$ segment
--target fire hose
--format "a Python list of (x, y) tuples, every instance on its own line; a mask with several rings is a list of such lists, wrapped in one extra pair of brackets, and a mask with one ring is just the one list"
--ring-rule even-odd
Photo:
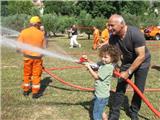
[[(84, 91), (94, 91), (94, 88), (86, 88), (76, 85), (70, 83), (65, 81), (56, 75), (51, 73), (49, 70), (45, 69), (42, 70), (44, 71), (54, 78), (60, 82), (64, 84), (78, 89)], [(52, 67), (52, 69), (53, 69), (53, 68)]]
[[(54, 68), (49, 68), (42, 70), (60, 82), (68, 86), (73, 87), (80, 90), (87, 91), (94, 91), (94, 88), (86, 88), (76, 85), (70, 83), (65, 81), (61, 78), (58, 76), (50, 72), (50, 70), (58, 70), (73, 69), (78, 69), (83, 67), (80, 66), (65, 66), (67, 67), (60, 68), (52, 67)], [(147, 88), (146, 87), (145, 92), (160, 92), (160, 88)], [(134, 90), (130, 89), (127, 89), (127, 92), (131, 92)], [(114, 91), (115, 91), (115, 89), (111, 90)]]
[[(137, 93), (142, 99), (145, 103), (150, 109), (151, 111), (155, 113), (155, 115), (159, 117), (160, 119), (160, 112), (156, 110), (148, 100), (143, 94), (132, 81), (128, 79), (124, 79)], [(114, 70), (114, 74), (118, 77), (121, 77), (121, 74), (119, 72), (115, 71)]]
[[(66, 82), (62, 79), (56, 75), (51, 73), (49, 70), (55, 70), (59, 69), (60, 70), (72, 68), (82, 68), (80, 67), (68, 67), (70, 66), (63, 68), (54, 68), (48, 69), (44, 68), (43, 71), (47, 73), (54, 78), (64, 84), (78, 89), (84, 91), (94, 91), (94, 88), (86, 88), (76, 85), (72, 84), (68, 82)], [(143, 94), (136, 86), (132, 81), (128, 79), (124, 79), (134, 90), (134, 92), (135, 90), (140, 97), (141, 97), (144, 102), (149, 108), (153, 113), (155, 113), (156, 116), (160, 118), (160, 112), (153, 107), (153, 106)], [(121, 77), (121, 74), (119, 72), (115, 71), (114, 70), (114, 75), (115, 73), (116, 77)]]

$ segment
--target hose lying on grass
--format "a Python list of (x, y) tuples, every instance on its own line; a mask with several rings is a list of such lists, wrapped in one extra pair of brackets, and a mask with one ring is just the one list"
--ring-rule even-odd
[[(51, 73), (50, 70), (58, 70), (71, 69), (76, 68), (80, 68), (82, 67), (66, 66), (68, 67), (60, 68), (54, 68), (48, 69), (44, 68), (43, 71), (50, 75), (52, 77), (64, 84), (78, 89), (80, 90), (87, 91), (94, 91), (94, 88), (86, 88), (76, 85), (72, 84), (68, 82), (66, 82), (62, 79), (56, 75)], [(123, 79), (135, 90), (133, 91), (137, 92), (137, 94), (141, 97), (144, 102), (149, 108), (154, 114), (155, 112), (155, 114), (159, 119), (160, 117), (160, 112), (156, 110), (153, 106), (143, 94), (137, 87), (130, 79)], [(119, 72), (115, 71), (114, 72), (115, 76), (117, 77), (121, 77), (121, 74)]]

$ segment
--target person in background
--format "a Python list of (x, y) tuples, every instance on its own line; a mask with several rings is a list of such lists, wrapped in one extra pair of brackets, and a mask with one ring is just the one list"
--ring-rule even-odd
[[(22, 51), (24, 58), (24, 75), (22, 87), (23, 89), (23, 95), (28, 97), (31, 91), (30, 91), (32, 88), (32, 98), (35, 99), (36, 99), (43, 95), (39, 92), (40, 88), (40, 85), (42, 70), (43, 65), (42, 67), (43, 62), (42, 57), (43, 55), (39, 53), (31, 51), (32, 50), (20, 50), (21, 53)], [(30, 20), (30, 27), (23, 30), (21, 32), (18, 38), (18, 41), (22, 43), (30, 45), (34, 47), (42, 48), (43, 49), (46, 45), (45, 37), (44, 36), (44, 32), (43, 32), (40, 30), (41, 22), (40, 18), (37, 16), (32, 16)]]
[(94, 30), (93, 35), (93, 45), (92, 49), (95, 50), (97, 49), (99, 44), (100, 34), (98, 28), (94, 26), (93, 29)]
[(106, 24), (106, 28), (102, 31), (101, 36), (102, 37), (101, 42), (103, 43), (99, 44), (99, 48), (104, 45), (107, 44), (108, 44), (109, 38), (110, 35), (107, 27), (108, 27), (108, 24)]
[(68, 35), (69, 40), (72, 36), (72, 26), (70, 26), (67, 31)]
[(77, 41), (78, 32), (77, 29), (75, 25), (73, 25), (71, 29), (68, 31), (71, 32), (70, 44), (70, 48), (73, 48), (75, 46), (80, 48), (81, 47), (81, 43), (80, 45)]
[(48, 45), (47, 32), (45, 30), (44, 26), (42, 25), (41, 24), (40, 29), (44, 34), (46, 42), (46, 44), (45, 48), (49, 47), (48, 46)]
[[(124, 95), (128, 84), (124, 79), (131, 79), (134, 74), (134, 81), (135, 84), (142, 93), (144, 92), (145, 85), (147, 76), (149, 69), (151, 56), (149, 50), (147, 49), (144, 36), (142, 32), (140, 32), (139, 28), (134, 27), (132, 26), (126, 25), (124, 20), (122, 16), (117, 14), (113, 14), (109, 19), (108, 24), (108, 29), (111, 34), (109, 41), (109, 45), (114, 45), (118, 48), (121, 53), (121, 63), (122, 63), (120, 67), (121, 78), (118, 78), (118, 83), (116, 88), (116, 92), (114, 97), (112, 106), (110, 110), (109, 119), (110, 120), (119, 120), (120, 114), (120, 109), (124, 99)], [(132, 98), (131, 105), (127, 113), (131, 119), (132, 120), (138, 120), (138, 111), (140, 110), (142, 101), (140, 96), (135, 92), (134, 93)]]
[(91, 64), (86, 62), (85, 65), (95, 80), (95, 89), (93, 103), (93, 119), (96, 120), (108, 120), (107, 117), (107, 116), (104, 111), (105, 106), (108, 105), (108, 102), (110, 94), (111, 83), (114, 67), (114, 65), (118, 62), (120, 57), (119, 56), (119, 52), (117, 48), (111, 45), (103, 45), (99, 50), (99, 56), (101, 60), (99, 63), (99, 65), (98, 72), (93, 69), (91, 65)]
[(142, 26), (140, 26), (140, 30), (144, 35), (144, 27)]

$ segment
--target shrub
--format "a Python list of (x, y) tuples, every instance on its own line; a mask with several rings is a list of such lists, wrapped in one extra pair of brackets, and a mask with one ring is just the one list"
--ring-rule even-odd
[(6, 17), (2, 17), (1, 20), (2, 24), (1, 22), (2, 26), (13, 29), (13, 30), (20, 31), (28, 25), (28, 22), (29, 16), (25, 14), (14, 14), (16, 15), (11, 15)]

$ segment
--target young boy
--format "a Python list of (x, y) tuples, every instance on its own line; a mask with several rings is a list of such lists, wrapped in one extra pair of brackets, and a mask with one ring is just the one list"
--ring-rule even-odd
[(95, 81), (95, 90), (94, 94), (95, 96), (93, 100), (93, 119), (96, 120), (107, 120), (107, 115), (103, 111), (105, 107), (108, 103), (109, 98), (110, 94), (110, 86), (112, 78), (114, 68), (114, 64), (116, 64), (119, 60), (119, 51), (114, 47), (110, 45), (105, 45), (101, 47), (99, 52), (99, 56), (101, 59), (99, 67), (97, 72), (93, 70), (91, 64), (89, 63), (85, 63), (85, 65), (89, 71), (92, 76), (94, 77)]

